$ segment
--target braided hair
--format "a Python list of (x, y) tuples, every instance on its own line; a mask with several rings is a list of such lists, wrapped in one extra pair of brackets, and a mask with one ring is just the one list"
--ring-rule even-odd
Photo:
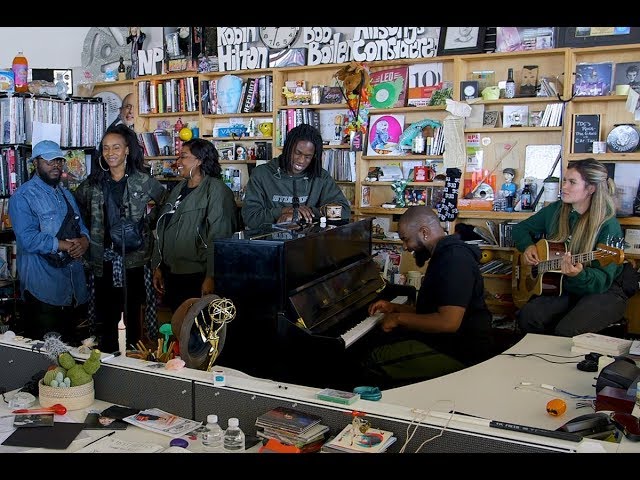
[(323, 148), (322, 138), (318, 129), (308, 124), (300, 124), (288, 132), (286, 138), (283, 149), (283, 153), (279, 157), (279, 167), (286, 172), (289, 170), (295, 148), (300, 141), (308, 141), (314, 144), (314, 155), (310, 163), (305, 172), (309, 177), (319, 177), (322, 171), (322, 164), (321, 160), (322, 156)]

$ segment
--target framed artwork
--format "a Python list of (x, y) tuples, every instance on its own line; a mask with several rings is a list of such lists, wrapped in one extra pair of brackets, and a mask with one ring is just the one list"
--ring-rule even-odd
[(484, 41), (486, 31), (486, 27), (440, 27), (440, 35), (438, 45), (438, 55), (448, 55), (472, 53), (479, 53), (483, 51)]
[(555, 27), (497, 27), (496, 52), (507, 52), (533, 50), (538, 50), (554, 48), (554, 39)]
[(404, 115), (371, 115), (369, 122), (370, 124), (368, 139), (367, 155), (390, 155), (388, 154), (400, 155), (404, 153), (399, 149), (400, 136), (404, 130)]
[(490, 128), (494, 128), (500, 125), (500, 111), (485, 111), (483, 117), (483, 127)]
[(614, 86), (623, 85), (629, 85), (637, 91), (640, 91), (640, 60), (633, 62), (623, 62), (615, 63)]
[(597, 63), (581, 63), (576, 65), (574, 92), (574, 96), (598, 96), (609, 95), (612, 89), (613, 67), (613, 62), (601, 62)]
[(612, 45), (635, 43), (640, 43), (640, 27), (560, 27), (558, 30), (558, 47), (586, 47)]

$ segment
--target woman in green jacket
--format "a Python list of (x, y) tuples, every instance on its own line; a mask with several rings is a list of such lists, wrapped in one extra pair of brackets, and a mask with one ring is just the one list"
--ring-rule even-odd
[(612, 196), (615, 191), (615, 184), (608, 178), (606, 166), (592, 158), (569, 162), (562, 183), (562, 199), (545, 207), (537, 213), (514, 226), (512, 233), (516, 248), (522, 252), (523, 261), (528, 265), (536, 265), (541, 261), (534, 240), (544, 236), (548, 242), (564, 243), (566, 250), (561, 260), (562, 294), (553, 296), (534, 296), (521, 309), (518, 315), (519, 328), (525, 333), (546, 333), (569, 337), (588, 332), (597, 332), (620, 320), (624, 314), (627, 298), (620, 283), (621, 266), (613, 262), (603, 266), (597, 259), (588, 263), (572, 262), (572, 255), (592, 252), (598, 243), (608, 244), (612, 238), (622, 239), (622, 231), (619, 223), (615, 217), (616, 211)]
[(156, 243), (151, 264), (154, 268), (153, 285), (157, 292), (164, 295), (164, 302), (174, 311), (187, 299), (214, 293), (213, 239), (229, 237), (238, 229), (237, 218), (237, 209), (232, 190), (221, 181), (221, 167), (219, 163), (219, 154), (211, 142), (197, 138), (184, 142), (180, 155), (177, 160), (178, 173), (183, 179), (171, 192), (159, 213), (156, 232)]

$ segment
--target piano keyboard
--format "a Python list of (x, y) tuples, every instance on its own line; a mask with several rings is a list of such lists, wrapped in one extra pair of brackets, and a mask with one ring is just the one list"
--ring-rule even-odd
[[(380, 312), (366, 318), (344, 333), (341, 336), (345, 343), (345, 348), (349, 347), (376, 326), (379, 321), (384, 317), (384, 313)], [(398, 296), (391, 301), (391, 303), (403, 304), (408, 301), (408, 296)]]

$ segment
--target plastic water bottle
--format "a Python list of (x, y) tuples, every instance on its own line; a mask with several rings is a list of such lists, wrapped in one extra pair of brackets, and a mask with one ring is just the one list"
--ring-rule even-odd
[(217, 453), (223, 452), (223, 440), (224, 432), (218, 423), (218, 417), (214, 414), (209, 414), (207, 417), (207, 422), (205, 429), (202, 433), (202, 443), (206, 452)]
[(239, 419), (233, 417), (228, 419), (228, 427), (224, 433), (224, 440), (223, 442), (224, 450), (230, 452), (240, 452), (245, 450), (245, 435), (239, 427)]

